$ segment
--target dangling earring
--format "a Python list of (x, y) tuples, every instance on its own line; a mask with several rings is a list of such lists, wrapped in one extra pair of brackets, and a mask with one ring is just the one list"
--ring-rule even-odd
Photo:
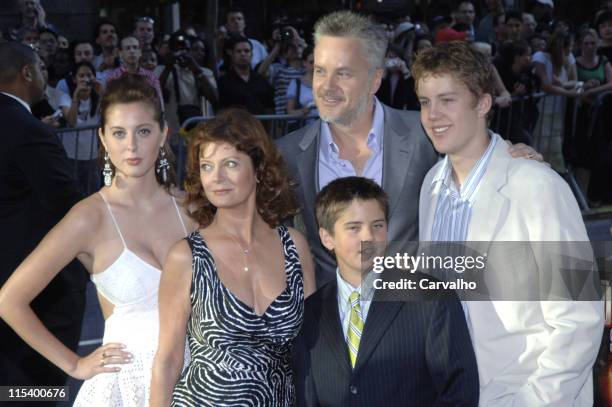
[(105, 151), (104, 160), (104, 168), (102, 172), (105, 186), (111, 186), (112, 182), (113, 172), (110, 166), (110, 162), (108, 153), (106, 152)]
[(161, 176), (163, 183), (167, 183), (167, 177), (168, 171), (170, 167), (169, 163), (166, 157), (166, 154), (163, 148), (164, 147), (160, 147), (160, 159), (156, 171), (159, 175), (161, 172)]

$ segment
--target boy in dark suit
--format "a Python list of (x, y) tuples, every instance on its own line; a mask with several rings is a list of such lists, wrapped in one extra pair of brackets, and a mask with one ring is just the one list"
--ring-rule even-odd
[[(359, 177), (347, 177), (334, 180), (321, 190), (316, 201), (316, 213), (322, 244), (335, 254), (338, 266), (334, 280), (326, 284), (306, 300), (304, 322), (294, 348), (294, 368), (298, 406), (477, 406), (479, 390), (476, 361), (461, 305), (455, 296), (417, 301), (413, 292), (399, 301), (383, 301), (384, 290), (376, 290), (371, 298), (373, 273), (362, 275), (362, 262), (367, 263), (378, 250), (371, 249), (372, 245), (382, 247), (386, 245), (388, 207), (386, 194), (374, 181)], [(400, 273), (412, 279), (424, 278), (422, 274)]]

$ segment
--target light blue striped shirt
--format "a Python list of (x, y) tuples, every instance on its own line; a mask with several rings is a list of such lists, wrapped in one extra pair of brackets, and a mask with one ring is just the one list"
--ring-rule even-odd
[(496, 144), (497, 140), (493, 133), (489, 133), (491, 142), (483, 154), (471, 170), (463, 185), (458, 190), (452, 179), (452, 165), (447, 155), (437, 175), (433, 178), (431, 188), (435, 188), (437, 184), (440, 184), (439, 196), (433, 222), (431, 237), (431, 241), (466, 241), (471, 217), (471, 211), (475, 198)]
[[(431, 188), (435, 188), (437, 184), (440, 184), (439, 196), (433, 222), (431, 238), (432, 241), (465, 242), (467, 239), (472, 207), (480, 185), (485, 173), (497, 141), (496, 135), (489, 131), (490, 143), (484, 153), (471, 170), (463, 185), (458, 190), (452, 179), (452, 165), (447, 155), (438, 174), (433, 178)], [(465, 253), (459, 253), (457, 246), (450, 246), (445, 249), (445, 255), (461, 256)], [(469, 312), (465, 301), (460, 301), (469, 327)]]
[[(340, 159), (338, 146), (333, 140), (331, 132), (328, 123), (321, 121), (321, 136), (319, 148), (319, 160), (318, 164), (319, 176), (319, 190), (335, 179), (345, 177), (358, 175), (355, 170), (352, 164), (349, 160)], [(375, 97), (374, 102), (374, 111), (372, 125), (368, 135), (367, 144), (372, 153), (367, 162), (361, 175), (363, 177), (371, 179), (382, 186), (383, 152), (384, 118), (384, 111), (381, 103)]]
[[(350, 294), (354, 291), (358, 291), (360, 294), (360, 305), (362, 313), (362, 319), (365, 325), (366, 318), (371, 304), (372, 292), (362, 292), (362, 287), (364, 290), (369, 289), (374, 285), (369, 283), (363, 284), (363, 283), (358, 287), (354, 287), (343, 279), (337, 267), (336, 272), (338, 290), (338, 294), (337, 296), (340, 320), (345, 341), (348, 343), (348, 328), (351, 309), (351, 305), (349, 299)], [(371, 272), (368, 276), (372, 276)]]
[[(432, 241), (463, 242), (467, 241), (472, 206), (496, 144), (498, 140), (493, 133), (489, 131), (490, 143), (484, 153), (471, 170), (463, 185), (458, 190), (452, 179), (452, 165), (447, 155), (438, 174), (433, 178), (431, 188), (435, 188), (437, 184), (440, 184), (439, 196), (433, 222), (431, 238)], [(461, 256), (465, 253), (457, 253), (457, 246), (451, 246), (445, 249), (445, 255)], [(460, 301), (469, 327), (470, 324), (469, 310), (465, 301)]]

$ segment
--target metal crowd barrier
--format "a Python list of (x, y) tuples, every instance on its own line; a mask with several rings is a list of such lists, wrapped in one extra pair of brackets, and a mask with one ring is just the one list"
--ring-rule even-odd
[(87, 196), (99, 190), (102, 185), (101, 170), (98, 164), (98, 154), (99, 148), (98, 131), (99, 125), (89, 125), (76, 127), (55, 129), (55, 132), (63, 145), (74, 173), (80, 191), (83, 196)]

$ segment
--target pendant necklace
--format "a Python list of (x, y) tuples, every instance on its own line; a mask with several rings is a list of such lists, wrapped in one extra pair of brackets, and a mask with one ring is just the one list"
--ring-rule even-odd
[(238, 238), (233, 235), (228, 233), (230, 236), (240, 248), (241, 251), (244, 257), (244, 263), (245, 265), (243, 269), (244, 273), (249, 271), (248, 258), (250, 250), (250, 248), (248, 245), (246, 248), (241, 245), (238, 239)]

